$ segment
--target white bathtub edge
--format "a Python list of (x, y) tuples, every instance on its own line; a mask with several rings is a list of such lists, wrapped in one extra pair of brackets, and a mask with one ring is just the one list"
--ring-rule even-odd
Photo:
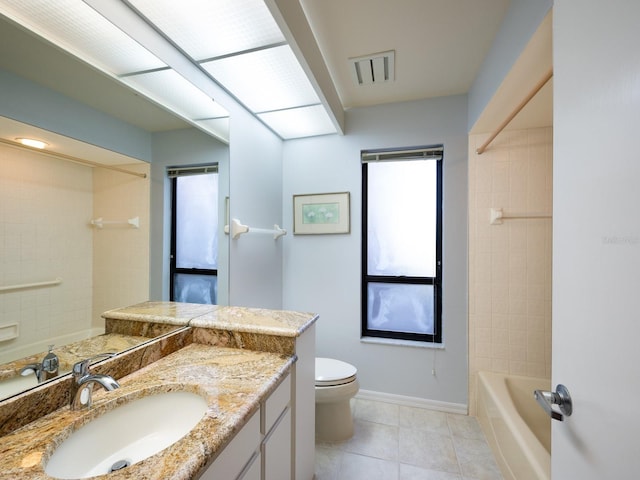
[[(497, 388), (506, 390), (504, 383), (504, 377), (520, 377), (516, 375), (508, 375), (489, 372), (478, 372), (478, 381), (476, 386), (477, 390), (483, 385), (488, 386), (487, 391), (500, 412), (510, 412), (502, 418), (522, 450), (522, 454), (526, 457), (533, 471), (536, 480), (550, 480), (550, 460), (547, 452), (519, 415), (508, 394), (501, 396), (491, 386), (498, 382), (503, 382)], [(480, 405), (480, 399), (478, 394), (478, 418), (488, 440), (493, 449), (498, 461), (509, 471), (514, 479), (515, 477), (507, 459), (503, 457), (502, 449), (495, 438), (490, 419), (480, 419), (481, 410), (486, 408), (485, 404)], [(489, 439), (490, 435), (494, 437)]]

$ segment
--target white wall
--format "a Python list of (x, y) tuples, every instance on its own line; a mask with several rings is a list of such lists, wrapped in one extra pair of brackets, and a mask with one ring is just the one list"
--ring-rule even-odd
[(0, 97), (0, 115), (81, 141), (145, 161), (151, 161), (151, 136), (149, 132), (104, 113), (75, 100), (0, 68), (0, 87), (3, 93)]
[[(282, 141), (253, 117), (242, 109), (232, 112), (230, 132), (230, 217), (239, 219), (243, 224), (259, 228), (273, 228), (274, 223), (282, 226)], [(247, 233), (234, 240), (230, 239), (230, 279), (229, 296), (231, 305), (278, 309), (282, 308), (282, 239), (276, 241), (269, 235)]]
[[(316, 312), (320, 315), (317, 331), (317, 356), (329, 356), (350, 362), (357, 367), (362, 389), (465, 405), (467, 401), (467, 109), (466, 95), (421, 101), (347, 110), (347, 134), (343, 136), (327, 136), (289, 141), (284, 145), (284, 165), (283, 212), (286, 229), (292, 229), (292, 195), (297, 194), (348, 191), (351, 195), (351, 233), (347, 235), (285, 236), (283, 307), (287, 309)], [(437, 350), (421, 348), (362, 343), (360, 337), (361, 176), (360, 151), (366, 149), (414, 146), (444, 143), (444, 252), (443, 327), (444, 349)], [(432, 367), (436, 368), (437, 376), (431, 376)]]

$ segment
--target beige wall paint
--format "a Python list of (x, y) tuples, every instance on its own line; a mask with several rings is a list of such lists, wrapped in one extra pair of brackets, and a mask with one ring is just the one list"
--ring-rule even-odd
[(488, 136), (479, 134), (469, 136), (469, 398), (470, 413), (475, 414), (476, 373), (482, 370), (520, 375), (550, 378), (551, 366), (551, 293), (552, 223), (550, 219), (530, 219), (504, 220), (503, 225), (490, 225), (490, 208), (502, 208), (505, 214), (552, 213), (552, 127), (503, 132), (481, 156), (474, 152)]

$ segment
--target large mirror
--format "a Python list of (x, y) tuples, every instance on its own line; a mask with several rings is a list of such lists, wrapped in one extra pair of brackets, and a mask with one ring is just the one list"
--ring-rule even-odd
[[(42, 95), (42, 112), (31, 112), (32, 121), (15, 120), (21, 107), (19, 95), (0, 106), (0, 138), (8, 141), (0, 143), (0, 338), (0, 401), (54, 375), (41, 369), (48, 364), (49, 344), (59, 363), (56, 374), (63, 374), (75, 359), (106, 351), (119, 351), (149, 339), (143, 336), (104, 335), (103, 312), (148, 300), (169, 300), (171, 216), (171, 183), (166, 174), (168, 167), (218, 163), (219, 232), (223, 231), (225, 203), (229, 190), (228, 145), (196, 129), (180, 118), (38, 38), (0, 17), (0, 78), (4, 92), (14, 92), (7, 85)], [(82, 122), (75, 116), (80, 111), (94, 117), (104, 115), (108, 129), (114, 125), (125, 126), (122, 137), (113, 134), (111, 150), (92, 145), (89, 125), (83, 139)], [(221, 233), (218, 244), (216, 304), (228, 302), (228, 239)], [(26, 136), (46, 141), (58, 154), (47, 155), (13, 145), (17, 138)], [(142, 155), (124, 154), (133, 129), (149, 147)], [(45, 125), (52, 120), (76, 128), (77, 138), (55, 133)], [(116, 167), (122, 171), (92, 166), (72, 160), (83, 160)]]

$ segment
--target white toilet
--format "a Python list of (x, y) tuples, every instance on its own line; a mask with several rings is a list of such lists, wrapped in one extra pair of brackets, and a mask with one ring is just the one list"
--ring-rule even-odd
[(359, 391), (359, 384), (356, 377), (357, 369), (348, 363), (330, 358), (315, 358), (315, 385), (316, 411), (315, 415), (316, 439), (328, 442), (335, 442), (347, 440), (353, 435), (353, 423), (350, 400)]

